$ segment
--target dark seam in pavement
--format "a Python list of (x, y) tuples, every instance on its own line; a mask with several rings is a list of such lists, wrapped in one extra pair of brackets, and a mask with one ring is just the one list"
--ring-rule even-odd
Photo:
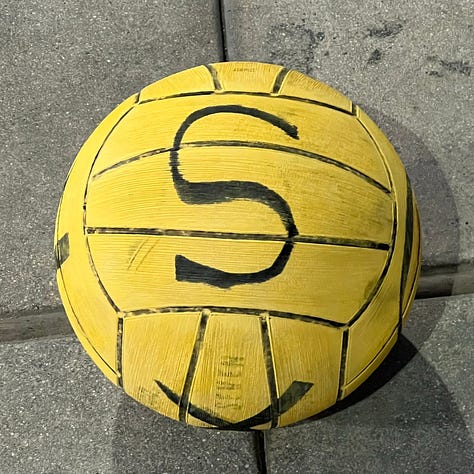
[(257, 469), (259, 474), (267, 474), (268, 470), (267, 469), (267, 462), (266, 439), (266, 431), (255, 431), (254, 436), (254, 445), (257, 461)]
[(63, 310), (59, 309), (55, 311), (48, 310), (48, 312), (42, 313), (23, 314), (6, 318), (0, 318), (0, 343), (11, 342), (17, 342), (48, 337), (57, 337), (74, 335), (74, 333)]
[(221, 59), (224, 63), (228, 61), (228, 52), (226, 30), (225, 13), (225, 9), (224, 0), (216, 0), (216, 6), (218, 13), (217, 18), (220, 35), (219, 40), (221, 51)]

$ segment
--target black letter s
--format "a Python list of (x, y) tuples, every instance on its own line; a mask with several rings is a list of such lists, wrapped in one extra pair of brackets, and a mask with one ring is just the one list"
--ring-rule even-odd
[(258, 283), (266, 281), (276, 276), (282, 272), (287, 263), (293, 248), (294, 243), (292, 239), (298, 232), (289, 205), (278, 193), (259, 183), (248, 181), (238, 181), (190, 182), (185, 179), (179, 169), (179, 152), (183, 137), (187, 129), (196, 121), (209, 115), (220, 113), (232, 113), (248, 115), (263, 120), (280, 129), (293, 139), (298, 139), (297, 128), (284, 120), (272, 114), (253, 108), (236, 105), (223, 105), (206, 107), (190, 114), (182, 124), (176, 133), (170, 155), (170, 166), (175, 188), (181, 200), (189, 205), (210, 204), (228, 202), (240, 199), (246, 199), (260, 202), (268, 206), (278, 214), (287, 232), (287, 237), (281, 250), (271, 266), (257, 272), (239, 273), (232, 273), (213, 268), (188, 259), (182, 255), (176, 255), (175, 262), (176, 280), (199, 283), (204, 283), (222, 288), (228, 288), (234, 285), (249, 283)]

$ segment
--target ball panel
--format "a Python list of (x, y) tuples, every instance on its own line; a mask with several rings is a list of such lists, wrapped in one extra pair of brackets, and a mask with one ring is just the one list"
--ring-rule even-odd
[[(183, 150), (180, 154), (180, 164), (184, 175), (190, 182), (200, 182), (236, 180), (257, 182), (276, 192), (288, 203), (299, 231), (300, 235), (372, 240), (385, 243), (390, 242), (392, 230), (391, 208), (392, 204), (391, 196), (378, 189), (356, 175), (336, 166), (294, 153), (270, 149), (234, 147), (211, 147)], [(264, 231), (261, 223), (253, 232)], [(226, 206), (221, 206), (222, 214), (227, 213)]]
[[(399, 199), (394, 207), (394, 212), (398, 216), (394, 238), (387, 263), (386, 273), (374, 293), (370, 297), (370, 302), (363, 312), (356, 314), (349, 331), (344, 383), (348, 384), (370, 366), (373, 371), (377, 365), (371, 362), (384, 346), (400, 322), (401, 296), (401, 288), (400, 283), (402, 275), (403, 259), (405, 251), (406, 223), (406, 208), (407, 200), (405, 196), (405, 199)], [(394, 183), (399, 196), (404, 193), (406, 197), (407, 187), (406, 176), (403, 174), (403, 180), (399, 180)]]
[[(210, 414), (228, 422), (236, 423), (252, 417), (270, 404), (270, 398), (264, 353), (262, 342), (260, 318), (251, 316), (234, 314), (221, 314), (212, 312), (209, 317), (205, 334), (198, 356), (191, 388), (189, 395), (189, 402), (193, 405)], [(205, 417), (204, 422), (212, 419)], [(188, 423), (192, 420), (187, 419)]]
[[(387, 340), (391, 339), (393, 332), (397, 333), (403, 312), (403, 294), (401, 294), (400, 281), (406, 277), (414, 282), (416, 271), (416, 266), (404, 269), (404, 263), (406, 252), (412, 252), (411, 241), (417, 239), (412, 233), (410, 214), (407, 210), (407, 206), (411, 207), (410, 211), (415, 210), (412, 201), (406, 197), (410, 192), (405, 171), (395, 151), (384, 135), (367, 116), (364, 112), (359, 109), (357, 111), (361, 124), (373, 139), (390, 171), (390, 178), (393, 185), (393, 191), (396, 198), (396, 231), (390, 265), (385, 279), (371, 303), (350, 329), (345, 376), (345, 383), (350, 384), (363, 372), (365, 380), (384, 358), (378, 355)], [(370, 359), (376, 355), (374, 363)], [(406, 249), (406, 242), (410, 248)]]
[(278, 93), (279, 95), (288, 96), (292, 96), (300, 98), (323, 103), (344, 110), (349, 113), (352, 113), (352, 102), (342, 94), (326, 84), (315, 80), (297, 71), (290, 70), (284, 79)]
[(396, 327), (389, 338), (381, 349), (374, 358), (363, 371), (350, 382), (342, 388), (340, 398), (344, 398), (350, 394), (364, 382), (365, 382), (374, 371), (383, 361), (389, 353), (394, 346), (398, 338), (398, 327)]
[[(269, 207), (257, 201), (238, 200), (220, 204), (210, 204), (203, 206), (193, 206), (185, 203), (178, 196), (169, 167), (169, 153), (162, 153), (115, 169), (102, 175), (91, 183), (88, 194), (87, 225), (91, 227), (146, 228), (158, 229), (164, 232), (168, 230), (189, 231), (253, 233), (261, 233), (280, 236), (285, 234), (285, 228), (278, 214)], [(201, 150), (195, 150), (199, 154), (198, 161), (202, 162)], [(208, 172), (213, 175), (212, 169)]]
[[(263, 142), (307, 151), (325, 156), (350, 166), (366, 174), (385, 187), (389, 187), (386, 171), (378, 156), (378, 152), (365, 133), (361, 130), (356, 118), (326, 107), (275, 97), (259, 97), (240, 95), (226, 95), (224, 103), (254, 108), (281, 118), (287, 123), (297, 128), (298, 137), (289, 136), (278, 127), (273, 126), (264, 120), (245, 114), (231, 114), (218, 113), (207, 116), (194, 124), (186, 133), (183, 143), (223, 140), (230, 141)], [(208, 97), (210, 106), (216, 98), (222, 104), (222, 97), (216, 96)], [(203, 98), (197, 98), (201, 103)]]
[[(69, 250), (67, 258), (63, 258), (57, 272), (58, 286), (68, 317), (80, 340), (85, 342), (85, 346), (93, 359), (104, 371), (110, 379), (115, 379), (110, 370), (117, 370), (116, 350), (117, 315), (106, 296), (99, 288), (96, 274), (90, 266), (88, 248), (83, 229), (83, 208), (85, 191), (90, 169), (98, 150), (110, 131), (121, 118), (128, 112), (135, 102), (137, 96), (132, 96), (120, 105), (101, 123), (81, 149), (70, 172), (65, 186), (56, 221), (55, 246), (66, 234), (68, 238)], [(103, 367), (106, 363), (109, 368)]]
[[(402, 324), (404, 324), (409, 313), (416, 295), (417, 285), (420, 276), (421, 268), (421, 236), (419, 235), (418, 241), (413, 244), (417, 247), (412, 256), (412, 261), (409, 272), (409, 275), (413, 275), (413, 280), (410, 287), (407, 285), (405, 292), (405, 299), (402, 316)], [(418, 210), (415, 214), (416, 218), (416, 226), (419, 234), (421, 229), (420, 224)]]
[[(413, 226), (413, 234), (406, 236), (407, 206), (406, 208), (407, 194), (409, 185), (407, 175), (402, 163), (391, 143), (375, 123), (362, 110), (358, 108), (357, 115), (360, 122), (372, 138), (380, 152), (382, 157), (390, 170), (394, 191), (394, 195), (398, 204), (397, 219), (397, 225), (399, 229), (397, 233), (397, 239), (402, 241), (405, 246), (405, 240), (409, 238), (413, 242), (411, 248), (407, 249), (411, 256), (406, 277), (405, 288), (410, 288), (411, 290), (405, 292), (404, 300), (400, 302), (402, 318), (407, 315), (416, 291), (416, 285), (419, 276), (421, 261), (421, 241), (419, 217), (415, 198), (413, 194), (411, 200), (413, 208), (412, 212), (414, 217)], [(399, 259), (404, 259), (402, 254)]]
[(279, 73), (284, 69), (282, 66), (271, 64), (248, 62), (232, 62), (228, 63), (220, 63), (212, 64), (212, 67), (215, 71), (222, 90), (227, 91), (257, 92), (270, 93), (273, 91), (274, 85)]
[(88, 340), (95, 350), (112, 369), (116, 370), (116, 346), (117, 314), (108, 297), (99, 287), (97, 277), (89, 263), (89, 257), (85, 240), (81, 230), (75, 229), (64, 222), (65, 226), (69, 228), (71, 250), (69, 258), (62, 264), (56, 279), (62, 283), (59, 285), (62, 301), (68, 300), (71, 310), (67, 314), (73, 328), (78, 328), (79, 324), (84, 337)]
[[(243, 273), (262, 270), (277, 257), (282, 248), (281, 242), (183, 237), (99, 234), (89, 235), (91, 250), (97, 270), (106, 289), (122, 310), (127, 312), (145, 308), (212, 306), (220, 307), (253, 308), (309, 315), (343, 323), (348, 322), (363, 304), (380, 277), (387, 255), (386, 251), (381, 250), (301, 243), (295, 243), (291, 256), (282, 272), (264, 282), (249, 285), (241, 284), (226, 288), (204, 283), (199, 274), (192, 280), (176, 280), (176, 255), (183, 255), (188, 259), (210, 267), (226, 271)], [(136, 264), (130, 263), (145, 239), (150, 243), (142, 248), (140, 257), (135, 257)], [(334, 298), (335, 294), (345, 296), (340, 298)]]
[[(357, 375), (366, 369), (369, 364), (375, 369), (375, 365), (371, 361), (384, 345), (400, 322), (400, 282), (402, 270), (404, 250), (405, 220), (397, 221), (396, 234), (389, 255), (385, 276), (380, 280), (379, 285), (374, 293), (370, 295), (370, 302), (363, 312), (359, 312), (349, 330), (349, 335), (345, 373), (345, 384), (349, 384)], [(397, 215), (404, 215), (406, 211), (406, 199), (405, 202), (398, 202), (396, 208)], [(404, 183), (397, 183), (400, 189)]]
[(173, 74), (153, 83), (142, 89), (140, 93), (140, 102), (155, 100), (176, 95), (182, 95), (194, 93), (210, 92), (214, 91), (214, 84), (209, 70), (204, 66), (199, 66)]
[(171, 418), (179, 419), (179, 405), (172, 400), (163, 389), (167, 389), (180, 396), (183, 390), (194, 346), (199, 330), (200, 312), (183, 312), (178, 314), (174, 313), (153, 314), (124, 318), (122, 349), (123, 386), (126, 393), (147, 406)]
[[(350, 327), (348, 343), (344, 383), (348, 384), (370, 365), (372, 361), (389, 339), (399, 322), (400, 282), (399, 284), (400, 265), (394, 262), (379, 291), (360, 318)], [(393, 270), (394, 266), (398, 272)]]
[[(282, 147), (295, 148), (315, 154), (319, 154), (357, 170), (379, 183), (384, 188), (390, 187), (385, 167), (374, 144), (356, 117), (325, 107), (272, 96), (268, 97), (226, 94), (226, 95), (213, 94), (208, 96), (197, 96), (164, 100), (137, 105), (113, 131), (102, 148), (93, 168), (94, 175), (121, 161), (125, 162), (142, 154), (150, 154), (171, 148), (178, 130), (187, 117), (197, 110), (207, 109), (209, 114), (192, 123), (183, 135), (181, 147), (186, 147), (189, 143), (225, 141), (263, 142)], [(281, 119), (291, 126), (297, 127), (298, 137), (293, 138), (282, 129), (249, 113), (228, 113), (216, 111), (211, 113), (213, 106), (218, 107), (236, 106), (259, 110)]]
[[(60, 293), (64, 309), (68, 317), (68, 319), (79, 341), (91, 359), (106, 377), (116, 385), (120, 384), (116, 369), (115, 358), (109, 354), (109, 361), (104, 360), (102, 354), (97, 351), (96, 345), (98, 338), (93, 334), (91, 335), (90, 331), (86, 331), (83, 326), (82, 315), (79, 307), (75, 310), (79, 310), (77, 314), (71, 305), (67, 296), (68, 292), (64, 284), (61, 276), (58, 271), (57, 280), (58, 288)], [(102, 349), (107, 349), (108, 345), (102, 345)], [(111, 338), (105, 342), (110, 342), (113, 336), (111, 333)], [(102, 335), (99, 340), (104, 339)], [(107, 350), (104, 352), (107, 354)]]
[(307, 390), (296, 403), (281, 413), (278, 426), (285, 426), (306, 418), (330, 406), (335, 402), (337, 397), (341, 355), (342, 331), (338, 329), (327, 327), (322, 325), (276, 318), (270, 318), (269, 328), (277, 389), (277, 394), (279, 398), (297, 382), (308, 384)]
[[(299, 234), (307, 237), (320, 236), (355, 240), (360, 239), (389, 244), (392, 232), (391, 210), (392, 204), (391, 197), (359, 177), (333, 165), (287, 152), (257, 148), (227, 147), (208, 147), (204, 148), (186, 148), (180, 154), (181, 169), (188, 181), (208, 183), (235, 180), (257, 182), (275, 192), (287, 202), (298, 225)], [(150, 156), (104, 173), (90, 183), (88, 192), (87, 225), (94, 227), (119, 227), (192, 230), (215, 232), (236, 232), (283, 236), (287, 233), (279, 215), (269, 205), (247, 199), (211, 204), (213, 199), (209, 195), (209, 205), (189, 205), (178, 196), (169, 167), (169, 152), (157, 155)], [(307, 185), (316, 182), (316, 187)]]

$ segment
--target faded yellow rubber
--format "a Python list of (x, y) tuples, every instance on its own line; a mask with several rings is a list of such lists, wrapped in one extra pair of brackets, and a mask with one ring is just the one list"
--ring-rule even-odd
[(339, 92), (300, 73), (270, 64), (236, 62), (197, 67), (162, 79), (119, 105), (98, 127), (82, 147), (69, 174), (58, 213), (55, 237), (59, 289), (71, 324), (88, 353), (106, 376), (138, 401), (166, 416), (199, 426), (232, 429), (264, 429), (296, 423), (327, 408), (362, 384), (392, 349), (414, 297), (420, 266), (420, 230), (416, 202), (403, 166), (390, 143), (369, 117)]

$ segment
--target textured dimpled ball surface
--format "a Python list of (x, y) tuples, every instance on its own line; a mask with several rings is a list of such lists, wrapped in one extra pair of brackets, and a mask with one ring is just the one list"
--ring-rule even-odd
[(57, 279), (64, 306), (79, 340), (104, 374), (139, 402), (169, 417), (197, 426), (239, 430), (264, 429), (293, 424), (328, 408), (363, 383), (393, 347), (413, 300), (420, 268), (420, 230), (416, 202), (405, 171), (390, 142), (364, 112), (339, 92), (301, 73), (272, 64), (232, 62), (196, 67), (159, 80), (123, 102), (105, 118), (81, 148), (68, 177), (58, 214), (56, 230)]

